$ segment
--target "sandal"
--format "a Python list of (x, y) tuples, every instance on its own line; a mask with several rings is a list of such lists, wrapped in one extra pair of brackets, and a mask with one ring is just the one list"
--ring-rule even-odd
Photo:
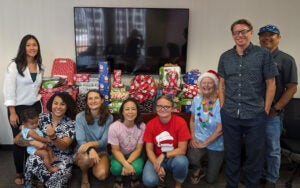
[(115, 181), (113, 188), (123, 188), (123, 183), (124, 183), (122, 179), (120, 178), (116, 178)]
[(130, 180), (131, 182), (130, 181), (130, 186), (131, 188), (135, 188), (140, 187), (140, 181), (138, 177), (136, 176), (131, 176)]
[(167, 187), (165, 179), (167, 177), (162, 177), (161, 179), (160, 177), (159, 183), (157, 187), (158, 188), (166, 188)]
[(23, 174), (17, 174), (14, 181), (16, 185), (24, 185), (24, 178)]
[(81, 184), (81, 188), (90, 188), (90, 183), (88, 182), (82, 182)]
[(203, 177), (205, 177), (205, 173), (202, 172), (204, 171), (199, 171), (198, 175), (192, 174), (190, 177), (190, 183), (196, 185), (194, 184), (198, 184)]

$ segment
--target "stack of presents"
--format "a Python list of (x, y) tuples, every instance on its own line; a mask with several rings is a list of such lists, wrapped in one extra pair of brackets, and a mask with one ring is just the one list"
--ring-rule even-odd
[(100, 90), (104, 97), (105, 103), (108, 107), (111, 113), (118, 113), (123, 101), (130, 97), (134, 98), (138, 102), (141, 112), (153, 112), (154, 102), (156, 98), (162, 95), (169, 95), (173, 100), (175, 105), (174, 112), (182, 112), (189, 113), (193, 97), (199, 94), (198, 79), (200, 75), (200, 71), (196, 69), (182, 75), (180, 67), (173, 64), (165, 64), (162, 68), (160, 66), (158, 82), (151, 75), (141, 74), (132, 78), (129, 85), (125, 85), (122, 80), (122, 70), (112, 70), (113, 75), (110, 75), (109, 65), (108, 62), (102, 61), (98, 62), (99, 70), (99, 75), (91, 74), (76, 74), (76, 65), (71, 59), (65, 58), (58, 58), (54, 60), (51, 72), (51, 77), (44, 78), (41, 90), (43, 108), (44, 112), (47, 112), (46, 103), (51, 96), (56, 92), (67, 92), (76, 100), (77, 104), (78, 112), (85, 110), (85, 100), (86, 94), (89, 90), (94, 89)]

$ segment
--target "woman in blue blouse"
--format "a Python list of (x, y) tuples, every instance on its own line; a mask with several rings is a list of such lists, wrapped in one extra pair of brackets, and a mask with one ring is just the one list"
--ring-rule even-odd
[(103, 95), (97, 90), (90, 90), (86, 96), (86, 107), (85, 111), (79, 113), (76, 117), (76, 128), (75, 126), (77, 145), (77, 152), (75, 158), (76, 163), (80, 168), (82, 172), (81, 188), (88, 188), (90, 187), (88, 175), (88, 169), (93, 168), (93, 174), (97, 179), (102, 180), (106, 179), (109, 174), (109, 160), (107, 152), (108, 131), (110, 125), (113, 121), (113, 118), (105, 104)]
[[(223, 141), (222, 132), (222, 127), (220, 115), (220, 105), (217, 92), (218, 90), (218, 84), (219, 82), (217, 74), (215, 71), (210, 70), (210, 71), (204, 73), (199, 77), (200, 95), (196, 96), (193, 100), (191, 109), (190, 128), (191, 133), (192, 137), (189, 144), (188, 156), (190, 164), (193, 169), (192, 174), (190, 178), (192, 184), (198, 184), (201, 178), (205, 177), (205, 180), (209, 183), (214, 183), (218, 177), (219, 172), (223, 161), (224, 153)], [(201, 165), (201, 160), (206, 154), (208, 158), (208, 165), (206, 171)]]

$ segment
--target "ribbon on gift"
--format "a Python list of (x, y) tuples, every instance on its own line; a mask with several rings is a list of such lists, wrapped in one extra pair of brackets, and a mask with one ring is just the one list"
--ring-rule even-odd
[(178, 74), (176, 71), (171, 71), (167, 73), (167, 77), (169, 82), (168, 81), (168, 86), (169, 88), (173, 88), (177, 86)]
[(152, 76), (150, 75), (137, 75), (132, 79), (130, 83), (130, 87), (129, 92), (130, 92), (130, 96), (139, 102), (143, 102), (150, 99), (154, 98), (154, 97), (156, 94), (156, 87), (155, 82)]
[(185, 84), (198, 84), (198, 79), (201, 73), (200, 72), (198, 69), (194, 69), (188, 72), (183, 75), (183, 80)]

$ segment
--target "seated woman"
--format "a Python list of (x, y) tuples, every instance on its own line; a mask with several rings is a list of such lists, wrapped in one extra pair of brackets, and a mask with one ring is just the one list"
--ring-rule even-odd
[(97, 90), (90, 90), (86, 96), (86, 107), (85, 111), (79, 113), (76, 117), (76, 129), (77, 151), (75, 157), (75, 161), (77, 165), (78, 165), (82, 172), (81, 188), (88, 188), (90, 187), (88, 175), (88, 170), (92, 167), (93, 174), (97, 179), (102, 180), (106, 179), (109, 174), (109, 160), (107, 152), (107, 139), (109, 126), (113, 122), (113, 118), (105, 104), (103, 95)]
[(144, 168), (143, 175), (143, 182), (145, 186), (150, 187), (165, 187), (164, 179), (167, 173), (171, 173), (175, 182), (175, 188), (180, 188), (186, 177), (188, 173), (188, 169), (189, 163), (187, 157), (185, 156), (187, 148), (188, 141), (191, 137), (189, 132), (188, 127), (184, 119), (178, 116), (172, 114), (173, 104), (172, 99), (166, 96), (160, 96), (156, 102), (156, 107), (157, 116), (151, 120), (147, 123), (143, 139), (146, 144), (146, 150), (148, 158)]
[[(223, 140), (222, 133), (222, 127), (220, 113), (220, 105), (217, 94), (218, 86), (218, 79), (217, 74), (213, 71), (202, 73), (199, 79), (200, 91), (200, 95), (196, 96), (193, 100), (191, 109), (190, 128), (192, 138), (189, 144), (188, 156), (190, 164), (193, 169), (192, 175), (190, 179), (192, 184), (198, 184), (201, 178), (205, 177), (206, 181), (209, 183), (213, 183), (217, 180), (220, 169), (223, 162), (224, 154)], [(206, 172), (201, 168), (201, 160), (206, 154), (208, 158), (208, 166)]]
[[(51, 147), (55, 155), (58, 159), (56, 165), (59, 165), (59, 170), (53, 173), (49, 172), (46, 167), (44, 163), (42, 158), (36, 155), (30, 155), (26, 162), (25, 171), (25, 187), (36, 187), (39, 180), (45, 187), (68, 187), (68, 182), (71, 177), (71, 173), (73, 164), (72, 151), (70, 146), (75, 136), (75, 121), (70, 118), (75, 116), (76, 105), (74, 101), (71, 96), (67, 93), (63, 92), (59, 92), (54, 94), (49, 100), (46, 105), (46, 106), (50, 113), (45, 113), (40, 115), (39, 120), (39, 129), (43, 132), (44, 136), (48, 136), (52, 142), (46, 144)], [(14, 140), (17, 144), (23, 146), (27, 146), (32, 145), (38, 148), (44, 147), (35, 141), (26, 141), (23, 139), (21, 134)]]
[(123, 186), (122, 176), (131, 176), (131, 188), (141, 186), (137, 176), (141, 175), (143, 169), (144, 161), (142, 154), (143, 144), (143, 140), (142, 140), (145, 128), (145, 124), (141, 120), (140, 112), (138, 106), (137, 102), (133, 99), (129, 98), (122, 103), (119, 113), (120, 119), (112, 124), (109, 129), (108, 136), (108, 143), (111, 144), (112, 151), (111, 162), (111, 166), (110, 170), (113, 175), (116, 176), (116, 181), (113, 188), (122, 188)]

